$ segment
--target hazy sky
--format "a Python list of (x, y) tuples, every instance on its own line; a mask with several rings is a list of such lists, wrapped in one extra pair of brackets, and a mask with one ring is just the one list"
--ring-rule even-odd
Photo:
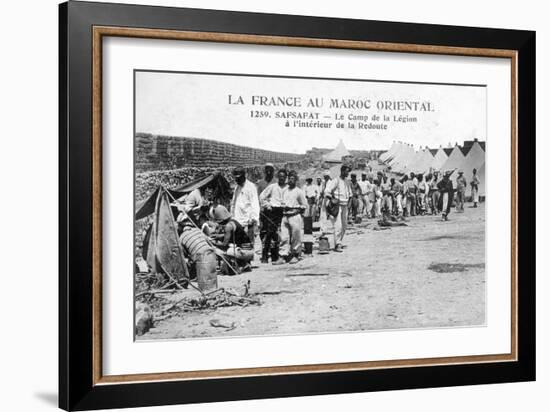
[[(423, 146), (436, 147), (475, 138), (486, 140), (486, 87), (355, 81), (345, 81), (176, 73), (136, 72), (136, 132), (203, 138), (277, 151), (303, 153), (312, 147), (334, 147), (341, 138), (348, 149), (387, 149), (395, 139)], [(336, 128), (335, 116), (342, 116), (346, 125), (350, 116), (369, 116), (363, 123), (386, 124), (387, 130)], [(301, 121), (332, 123), (331, 128), (311, 128), (285, 127), (286, 118), (275, 118), (278, 116), (304, 116), (313, 118)], [(395, 122), (393, 116), (414, 117), (416, 122)], [(390, 116), (390, 121), (382, 123), (372, 119), (373, 115), (385, 115)], [(417, 111), (405, 106), (404, 101), (419, 107), (423, 104), (429, 111)], [(321, 107), (306, 107), (311, 99), (318, 103)], [(277, 102), (278, 97), (283, 97), (290, 107)], [(230, 104), (229, 95), (234, 103), (241, 97), (244, 104)], [(349, 104), (368, 107), (348, 108)]]

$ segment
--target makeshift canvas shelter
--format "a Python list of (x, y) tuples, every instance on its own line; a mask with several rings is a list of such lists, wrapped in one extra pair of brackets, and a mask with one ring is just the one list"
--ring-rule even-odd
[(179, 187), (174, 190), (174, 191), (182, 194), (176, 199), (180, 201), (184, 200), (185, 196), (192, 192), (194, 190), (198, 188), (211, 189), (212, 191), (212, 198), (216, 203), (225, 204), (231, 199), (232, 193), (231, 188), (229, 183), (221, 173), (214, 173), (204, 177), (198, 178)]
[(197, 188), (212, 189), (212, 197), (217, 203), (224, 204), (228, 202), (231, 198), (232, 194), (231, 188), (229, 183), (221, 173), (214, 173), (193, 180), (175, 189), (167, 189), (160, 186), (146, 199), (137, 204), (135, 218), (138, 220), (151, 215), (155, 210), (156, 199), (159, 191), (163, 188), (169, 196), (172, 201), (183, 201), (187, 195)]
[[(189, 278), (189, 276), (182, 248), (178, 240), (177, 228), (170, 202), (173, 195), (167, 191), (164, 187), (160, 186), (149, 199), (154, 199), (153, 220), (148, 230), (143, 242), (142, 255), (153, 273), (164, 273), (175, 280), (179, 280)], [(147, 208), (139, 208), (136, 214), (136, 220), (140, 216), (145, 217), (150, 214), (145, 214), (148, 209), (149, 203), (146, 201)]]
[(183, 201), (190, 192), (198, 188), (211, 189), (213, 198), (219, 203), (228, 203), (231, 197), (231, 190), (228, 182), (221, 174), (217, 173), (196, 179), (174, 190), (167, 189), (160, 185), (147, 199), (136, 205), (135, 220), (150, 218), (152, 221), (143, 240), (142, 255), (153, 273), (165, 273), (176, 280), (189, 277), (183, 248), (179, 241), (175, 217), (178, 212), (173, 203)]
[(324, 155), (323, 154), (322, 160), (327, 163), (341, 163), (343, 157), (350, 156), (351, 154), (347, 149), (344, 144), (342, 140), (341, 139), (335, 149), (328, 153)]

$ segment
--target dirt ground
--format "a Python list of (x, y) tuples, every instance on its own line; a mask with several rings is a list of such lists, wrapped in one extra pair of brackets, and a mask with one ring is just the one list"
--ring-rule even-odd
[[(464, 213), (451, 212), (449, 221), (443, 222), (440, 217), (426, 216), (409, 218), (407, 227), (396, 227), (386, 230), (375, 230), (376, 220), (350, 227), (344, 239), (344, 252), (319, 255), (316, 248), (311, 256), (296, 264), (279, 266), (260, 264), (257, 257), (253, 271), (237, 276), (218, 276), (218, 286), (243, 293), (245, 284), (250, 280), (250, 294), (255, 294), (262, 301), (260, 306), (234, 306), (199, 312), (185, 312), (160, 321), (138, 340), (311, 333), (408, 328), (424, 328), (483, 325), (485, 321), (485, 207), (473, 208), (468, 203)], [(166, 297), (173, 302), (186, 297), (198, 297), (200, 293), (190, 288)], [(233, 325), (233, 329), (211, 326), (213, 319), (215, 324)]]

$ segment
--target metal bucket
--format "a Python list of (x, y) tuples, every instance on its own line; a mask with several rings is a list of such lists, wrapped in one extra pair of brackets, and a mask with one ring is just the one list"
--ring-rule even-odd
[(319, 238), (319, 254), (328, 254), (330, 249), (329, 239), (323, 236)]
[(217, 268), (217, 257), (213, 251), (208, 251), (198, 255), (198, 256), (195, 262), (196, 267), (197, 281), (199, 289), (204, 292), (214, 290), (218, 288), (216, 268)]

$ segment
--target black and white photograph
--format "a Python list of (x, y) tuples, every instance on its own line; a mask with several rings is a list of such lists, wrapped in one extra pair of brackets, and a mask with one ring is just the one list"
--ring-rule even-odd
[(431, 328), (485, 327), (486, 323), (486, 208), (487, 101), (485, 84), (429, 83), (384, 79), (293, 77), (249, 74), (134, 70), (134, 329), (136, 341), (254, 336), (316, 334)]

